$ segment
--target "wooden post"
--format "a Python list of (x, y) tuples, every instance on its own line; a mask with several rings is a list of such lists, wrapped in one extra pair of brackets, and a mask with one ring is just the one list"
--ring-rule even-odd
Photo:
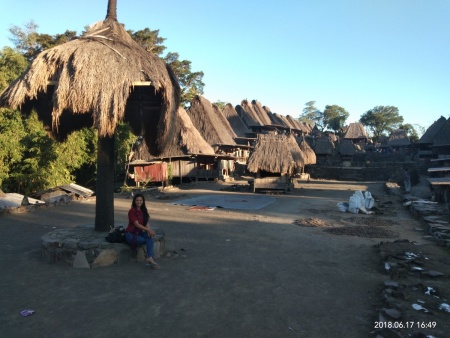
[(105, 232), (110, 230), (110, 226), (114, 227), (114, 137), (107, 136), (103, 137), (98, 136), (98, 143), (97, 168), (96, 195), (96, 205), (95, 226), (95, 230), (101, 232)]

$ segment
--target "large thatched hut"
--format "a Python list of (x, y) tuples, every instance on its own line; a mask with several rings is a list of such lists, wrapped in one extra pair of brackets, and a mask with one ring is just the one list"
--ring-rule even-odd
[(350, 123), (346, 129), (343, 138), (344, 139), (350, 140), (355, 143), (358, 143), (362, 141), (365, 142), (367, 141), (368, 137), (363, 125), (359, 122), (355, 122), (357, 123)]
[(128, 121), (136, 135), (143, 135), (151, 153), (156, 154), (162, 153), (172, 140), (177, 109), (180, 101), (180, 89), (174, 73), (163, 61), (137, 44), (117, 20), (116, 9), (116, 0), (109, 0), (106, 19), (91, 26), (83, 36), (40, 53), (33, 62), (28, 70), (1, 94), (0, 105), (18, 109), (27, 114), (34, 108), (39, 117), (55, 136), (63, 137), (75, 129), (92, 125), (98, 130), (99, 139), (98, 146), (95, 230), (106, 231), (114, 224), (114, 202), (113, 198), (114, 170), (114, 141), (113, 135), (119, 121)]
[(197, 128), (202, 136), (210, 145), (215, 146), (222, 145), (220, 144), (232, 145), (236, 144), (234, 140), (236, 136), (228, 121), (217, 106), (212, 105), (211, 102), (202, 96), (198, 95), (191, 101), (190, 107), (187, 112), (192, 121), (193, 125)]
[(259, 118), (262, 124), (265, 125), (270, 125), (271, 123), (271, 121), (268, 115), (267, 114), (266, 110), (261, 104), (261, 103), (255, 100), (254, 99), (251, 103), (251, 106), (250, 106)]
[(392, 147), (406, 147), (410, 145), (411, 143), (407, 134), (405, 130), (401, 129), (396, 129), (391, 132), (387, 144)]
[(306, 140), (306, 139), (303, 135), (303, 137), (299, 138), (301, 137), (296, 138), (297, 142), (299, 145), (300, 150), (302, 153), (304, 161), (304, 165), (316, 164), (316, 155), (314, 151), (310, 146)]
[(235, 108), (238, 114), (249, 129), (254, 126), (260, 126), (264, 125), (260, 119), (257, 114), (253, 109), (251, 105), (247, 100), (243, 100), (239, 106), (238, 104)]
[(222, 112), (222, 113), (228, 121), (232, 129), (237, 136), (238, 137), (246, 137), (250, 131), (244, 123), (234, 108), (229, 102), (228, 104), (226, 104)]
[(304, 166), (304, 161), (297, 143), (293, 137), (284, 135), (261, 134), (258, 135), (255, 147), (248, 160), (247, 168), (249, 172), (256, 173), (263, 171), (268, 173), (283, 174), (289, 174), (293, 173), (295, 169)]

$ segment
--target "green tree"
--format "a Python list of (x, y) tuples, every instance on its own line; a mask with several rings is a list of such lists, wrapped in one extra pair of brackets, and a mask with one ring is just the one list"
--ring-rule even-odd
[(67, 30), (62, 34), (57, 34), (53, 36), (46, 34), (39, 34), (37, 30), (39, 26), (32, 20), (24, 24), (24, 28), (17, 26), (12, 26), (9, 30), (12, 35), (10, 39), (13, 43), (15, 47), (28, 61), (32, 61), (40, 52), (71, 40), (76, 37), (76, 32)]
[(398, 128), (398, 127), (403, 121), (403, 117), (399, 115), (398, 108), (393, 106), (377, 106), (363, 114), (360, 118), (360, 122), (370, 130), (378, 141), (379, 137), (385, 133), (390, 133), (394, 129)]
[(323, 119), (323, 112), (322, 112), (315, 107), (315, 105), (316, 101), (309, 101), (305, 103), (305, 107), (303, 110), (303, 112), (298, 119), (299, 119), (300, 122), (304, 122), (309, 124), (311, 125), (315, 125), (321, 130), (325, 129), (324, 128)]
[(179, 53), (168, 53), (163, 59), (170, 65), (177, 77), (181, 88), (181, 104), (186, 108), (188, 108), (193, 98), (197, 95), (202, 95), (203, 93), (204, 84), (202, 80), (204, 75), (203, 71), (197, 72), (191, 72), (191, 61), (185, 60), (179, 61)]
[(213, 103), (213, 105), (217, 106), (222, 112), (225, 107), (227, 103), (223, 101), (219, 100)]
[(23, 55), (9, 47), (4, 47), (0, 52), (0, 93), (11, 83), (17, 78), (25, 71), (28, 66), (27, 59)]
[(21, 139), (26, 135), (23, 125), (20, 113), (6, 108), (0, 108), (0, 185), (5, 192), (12, 191), (7, 183), (10, 177), (11, 169), (15, 164), (20, 163), (23, 157), (24, 147), (21, 143)]
[[(407, 123), (405, 124), (403, 124), (399, 125), (399, 129), (403, 129), (405, 131), (409, 138), (412, 143), (414, 143), (418, 141), (420, 139), (418, 131), (417, 132), (416, 127), (411, 124)], [(417, 126), (418, 130), (420, 127), (421, 126)]]
[(136, 42), (140, 44), (143, 48), (150, 52), (160, 56), (166, 48), (163, 44), (166, 39), (159, 36), (159, 30), (151, 30), (148, 28), (144, 28), (146, 29), (140, 30), (135, 32), (129, 29), (128, 32)]
[(332, 129), (332, 130), (336, 132), (340, 130), (345, 124), (346, 121), (349, 116), (349, 113), (343, 108), (337, 105), (327, 105), (323, 113), (323, 122), (325, 127), (328, 128), (328, 127)]

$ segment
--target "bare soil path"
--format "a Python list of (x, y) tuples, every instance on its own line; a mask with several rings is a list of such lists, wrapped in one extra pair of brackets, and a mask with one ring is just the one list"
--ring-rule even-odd
[[(383, 305), (382, 294), (383, 282), (390, 277), (385, 271), (376, 245), (383, 241), (392, 241), (401, 237), (421, 243), (423, 234), (415, 229), (422, 225), (411, 217), (392, 196), (386, 195), (381, 182), (352, 183), (348, 182), (316, 181), (298, 185), (291, 194), (274, 194), (275, 202), (257, 211), (223, 209), (197, 210), (170, 203), (177, 200), (207, 194), (252, 194), (241, 189), (230, 189), (230, 185), (207, 182), (185, 185), (163, 193), (151, 192), (146, 196), (153, 224), (166, 232), (166, 246), (171, 256), (159, 260), (161, 270), (149, 271), (140, 263), (97, 269), (78, 269), (58, 267), (46, 264), (39, 259), (40, 237), (53, 229), (94, 223), (95, 200), (77, 202), (31, 213), (0, 216), (0, 235), (4, 239), (0, 245), (2, 276), (0, 280), (0, 326), (4, 337), (127, 337), (131, 336), (178, 337), (372, 337), (379, 310)], [(375, 215), (340, 213), (335, 204), (348, 200), (355, 190), (370, 190), (378, 201), (386, 202), (383, 214)], [(366, 226), (367, 219), (376, 219), (377, 227), (389, 230), (390, 238), (371, 237), (372, 232), (360, 228), (354, 233), (332, 233), (325, 229), (341, 229), (346, 226)], [(115, 198), (116, 224), (125, 224), (127, 211), (131, 203), (129, 196), (121, 195)], [(19, 311), (28, 308), (36, 310), (31, 317), (20, 317)]]

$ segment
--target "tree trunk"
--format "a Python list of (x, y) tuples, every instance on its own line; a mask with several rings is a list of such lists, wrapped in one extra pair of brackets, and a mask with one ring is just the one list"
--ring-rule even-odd
[(97, 168), (96, 195), (96, 204), (95, 227), (95, 231), (105, 232), (110, 230), (110, 227), (114, 227), (114, 137), (107, 137), (109, 136), (102, 137), (98, 136), (98, 143)]

